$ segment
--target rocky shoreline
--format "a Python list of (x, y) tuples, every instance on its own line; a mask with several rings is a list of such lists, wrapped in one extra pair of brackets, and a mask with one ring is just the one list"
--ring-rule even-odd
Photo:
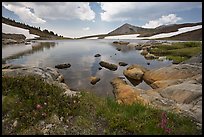
[(2, 33), (2, 44), (5, 45), (12, 44), (16, 44), (25, 43), (26, 41), (26, 37), (22, 34), (8, 34)]
[(64, 76), (57, 71), (56, 69), (49, 67), (44, 68), (40, 67), (29, 66), (21, 65), (3, 64), (2, 65), (2, 77), (8, 77), (23, 76), (34, 75), (39, 76), (43, 78), (45, 82), (49, 83), (47, 84), (55, 85), (64, 89), (64, 94), (68, 96), (73, 96), (77, 95), (78, 92), (70, 90), (68, 86), (64, 82)]
[(113, 92), (118, 103), (129, 104), (133, 104), (131, 103), (137, 102), (167, 111), (172, 111), (183, 115), (188, 116), (195, 120), (200, 128), (202, 125), (202, 64), (199, 60), (198, 63), (184, 64), (184, 63), (161, 68), (158, 69), (148, 70), (138, 65), (133, 65), (127, 68), (124, 72), (125, 76), (130, 78), (134, 80), (141, 81), (143, 80), (154, 89), (148, 90), (144, 90), (128, 85), (127, 82), (122, 79), (118, 78), (112, 79), (111, 83), (114, 89)]

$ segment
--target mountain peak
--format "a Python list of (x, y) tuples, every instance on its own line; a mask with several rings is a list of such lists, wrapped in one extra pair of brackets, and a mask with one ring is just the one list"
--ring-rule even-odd
[(126, 23), (124, 24), (118, 28), (113, 31), (107, 34), (111, 35), (115, 35), (128, 34), (134, 34), (138, 33), (142, 28), (143, 30), (143, 28), (131, 25), (131, 24)]
[(133, 26), (130, 24), (126, 23), (121, 26)]

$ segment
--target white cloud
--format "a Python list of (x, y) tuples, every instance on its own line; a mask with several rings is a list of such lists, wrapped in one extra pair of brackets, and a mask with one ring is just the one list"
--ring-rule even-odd
[(174, 24), (183, 19), (180, 17), (178, 17), (174, 14), (168, 14), (170, 15), (160, 17), (159, 19), (149, 21), (149, 22), (142, 26), (142, 27), (147, 28), (155, 28), (159, 26), (164, 25)]
[(84, 31), (87, 31), (91, 29), (88, 27), (83, 28)]
[[(7, 9), (14, 12), (17, 15), (23, 20), (26, 21), (34, 21), (38, 20), (42, 22), (43, 21), (42, 18), (45, 19), (49, 19), (54, 20), (61, 19), (70, 20), (74, 19), (87, 20), (89, 21), (94, 19), (95, 17), (95, 13), (90, 7), (89, 3), (87, 2), (5, 2), (1, 5), (3, 6)], [(34, 13), (32, 13), (30, 9), (33, 9)]]
[(110, 22), (111, 21), (124, 21), (134, 19), (139, 19), (144, 21), (148, 20), (152, 20), (155, 18), (161, 17), (163, 15), (171, 13), (174, 13), (178, 11), (184, 11), (189, 10), (193, 8), (202, 8), (202, 3), (200, 2), (100, 2), (101, 9), (104, 11), (101, 14), (101, 20)]
[(25, 20), (23, 21), (28, 21), (28, 20), (32, 23), (45, 23), (46, 21), (41, 18), (40, 18), (34, 14), (33, 14), (29, 8), (20, 6), (18, 5), (6, 4), (2, 3), (5, 8), (9, 10), (14, 12), (14, 13), (20, 17), (20, 19)]

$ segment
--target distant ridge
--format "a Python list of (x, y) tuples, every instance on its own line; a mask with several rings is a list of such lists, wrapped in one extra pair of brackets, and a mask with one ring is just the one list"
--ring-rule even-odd
[[(202, 22), (197, 22), (199, 23), (188, 23), (178, 24), (162, 25), (155, 28), (144, 28), (136, 26), (126, 23), (112, 31), (106, 34), (94, 35), (82, 37), (78, 38), (81, 39), (89, 38), (98, 37), (98, 39), (102, 39), (108, 36), (126, 35), (133, 34), (141, 34), (137, 37), (148, 37), (159, 34), (163, 33), (167, 33), (174, 32), (178, 31), (178, 29), (186, 27), (191, 27), (199, 25), (202, 25)], [(185, 35), (183, 35), (179, 34), (179, 40), (185, 39), (186, 40), (200, 40), (202, 36), (202, 28), (201, 31), (196, 31), (196, 33), (194, 32), (196, 34), (197, 38), (195, 37), (193, 37), (191, 33), (192, 32), (185, 33)], [(176, 40), (177, 38), (176, 36), (172, 37)], [(192, 37), (191, 37), (187, 35), (191, 35)]]

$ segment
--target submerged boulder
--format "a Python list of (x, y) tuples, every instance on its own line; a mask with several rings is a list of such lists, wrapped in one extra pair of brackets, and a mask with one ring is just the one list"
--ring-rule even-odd
[(102, 61), (99, 63), (100, 65), (101, 66), (113, 71), (117, 70), (118, 66), (114, 64), (109, 63), (104, 61)]

